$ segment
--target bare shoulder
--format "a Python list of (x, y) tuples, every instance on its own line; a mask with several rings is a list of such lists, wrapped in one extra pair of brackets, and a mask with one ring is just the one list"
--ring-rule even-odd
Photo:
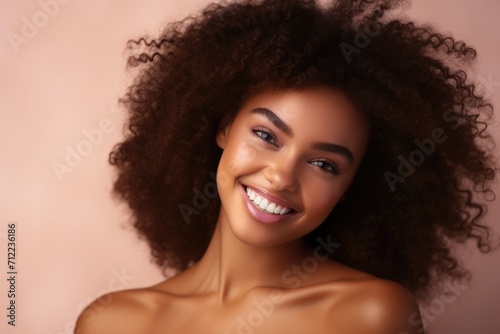
[(123, 290), (108, 293), (103, 295), (96, 299), (83, 310), (78, 317), (75, 328), (75, 334), (120, 333), (127, 334), (143, 333), (149, 325), (154, 316), (163, 308), (168, 301), (168, 295), (152, 287), (147, 288)]
[(420, 317), (419, 307), (413, 294), (402, 285), (396, 282), (375, 277), (370, 275), (366, 275), (352, 283), (339, 303), (337, 308), (332, 308), (332, 316), (329, 320), (332, 327), (336, 321), (338, 323), (339, 319), (336, 314), (341, 306), (342, 310), (341, 315), (343, 320), (349, 327), (349, 333), (378, 334), (388, 334), (392, 333), (397, 334), (403, 333), (408, 334), (413, 334), (422, 333)]
[(294, 289), (292, 293), (298, 298), (317, 297), (317, 300), (326, 301), (326, 317), (316, 332), (322, 332), (326, 329), (329, 333), (376, 334), (423, 334), (422, 323), (418, 304), (412, 292), (399, 283), (380, 278), (334, 260), (322, 262), (322, 266), (315, 271), (315, 281), (305, 282), (311, 284), (304, 284), (304, 288)]

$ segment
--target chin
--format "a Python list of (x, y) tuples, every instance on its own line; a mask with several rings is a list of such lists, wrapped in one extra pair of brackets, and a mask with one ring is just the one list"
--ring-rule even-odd
[(290, 236), (290, 231), (277, 230), (268, 225), (257, 222), (245, 220), (241, 220), (237, 223), (229, 223), (231, 231), (236, 238), (243, 243), (253, 247), (260, 248), (268, 247), (277, 245), (298, 239), (301, 236), (295, 237)]
[(248, 245), (256, 247), (266, 247), (274, 245), (279, 243), (276, 234), (271, 234), (269, 230), (266, 231), (258, 226), (256, 226), (250, 222), (240, 222), (236, 224), (229, 223), (232, 232), (235, 237), (240, 241)]

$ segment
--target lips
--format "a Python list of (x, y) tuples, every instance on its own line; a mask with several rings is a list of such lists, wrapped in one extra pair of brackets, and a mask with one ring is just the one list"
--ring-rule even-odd
[(292, 211), (299, 211), (294, 204), (281, 197), (275, 196), (265, 189), (254, 185), (248, 186), (244, 184), (240, 184), (245, 188), (245, 191), (249, 188), (262, 198), (266, 198), (269, 202), (277, 203), (275, 204), (281, 205), (281, 207), (286, 207), (292, 209)]
[(258, 194), (249, 187), (246, 188), (246, 193), (249, 198), (255, 206), (265, 212), (275, 214), (283, 215), (289, 213), (292, 209), (281, 205), (271, 201), (266, 198), (261, 197), (260, 194)]
[(289, 212), (285, 214), (276, 214), (268, 212), (263, 210), (259, 207), (248, 197), (247, 192), (244, 185), (240, 184), (241, 195), (248, 213), (256, 220), (262, 223), (269, 224), (273, 224), (285, 221), (289, 219), (294, 216), (297, 212), (293, 210), (288, 209)]

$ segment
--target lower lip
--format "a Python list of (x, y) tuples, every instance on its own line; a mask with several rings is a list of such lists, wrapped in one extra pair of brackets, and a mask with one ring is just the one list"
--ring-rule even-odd
[(247, 195), (244, 186), (240, 184), (240, 190), (241, 188), (243, 199), (244, 197), (245, 204), (249, 212), (255, 219), (267, 224), (272, 224), (280, 222), (287, 219), (291, 217), (295, 213), (291, 213), (282, 215), (278, 215), (265, 212), (259, 209), (255, 206)]

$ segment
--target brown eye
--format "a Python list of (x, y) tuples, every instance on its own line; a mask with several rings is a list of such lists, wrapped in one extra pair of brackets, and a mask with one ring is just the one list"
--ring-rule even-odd
[(262, 128), (252, 128), (251, 130), (253, 133), (264, 141), (276, 146), (277, 146), (277, 143), (272, 132), (269, 132)]
[(324, 171), (329, 173), (336, 174), (336, 175), (340, 174), (338, 166), (336, 164), (329, 160), (317, 160), (312, 162), (318, 164), (314, 164)]

